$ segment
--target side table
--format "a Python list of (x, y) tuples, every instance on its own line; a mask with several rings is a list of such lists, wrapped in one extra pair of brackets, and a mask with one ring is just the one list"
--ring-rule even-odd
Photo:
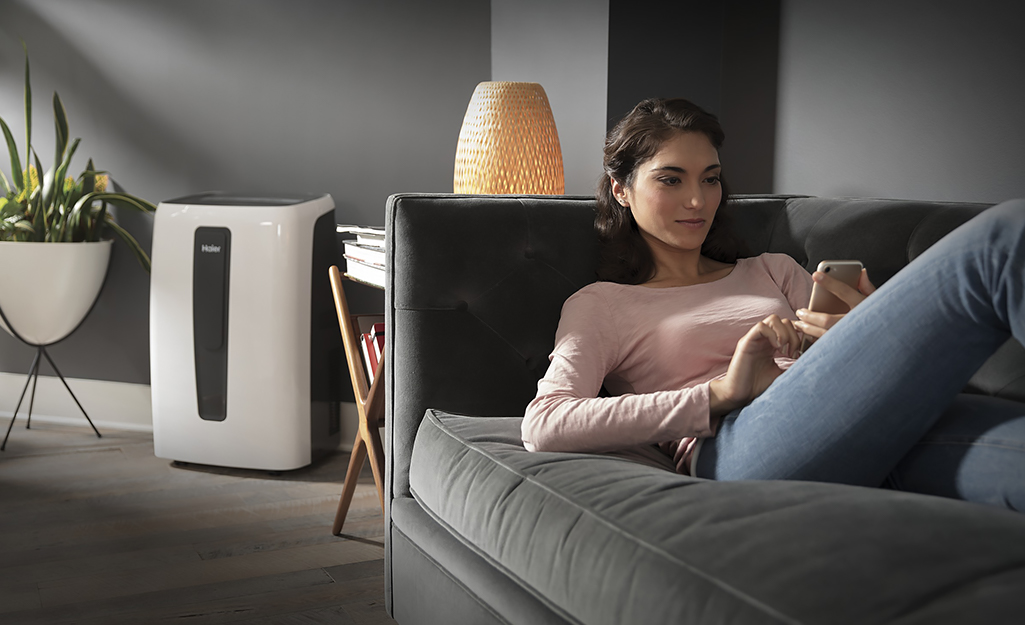
[(359, 427), (356, 434), (332, 530), (333, 535), (340, 535), (365, 459), (369, 457), (383, 513), (384, 509), (384, 451), (379, 429), (384, 425), (384, 356), (379, 360), (372, 384), (368, 385), (368, 378), (363, 363), (360, 342), (361, 338), (357, 321), (359, 316), (350, 314), (346, 297), (343, 290), (342, 279), (353, 279), (342, 275), (337, 266), (332, 265), (329, 269), (329, 275), (359, 417)]

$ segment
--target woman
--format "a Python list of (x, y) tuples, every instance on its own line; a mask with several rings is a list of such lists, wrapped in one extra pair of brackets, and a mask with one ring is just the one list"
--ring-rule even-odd
[[(972, 374), (1011, 335), (1025, 340), (1025, 201), (1009, 202), (985, 211), (927, 251), (875, 293), (864, 271), (856, 291), (818, 272), (811, 276), (787, 255), (769, 254), (739, 260), (718, 210), (727, 199), (718, 152), (724, 136), (716, 118), (684, 99), (643, 101), (609, 134), (605, 150), (605, 174), (598, 189), (596, 226), (604, 254), (598, 282), (579, 290), (564, 305), (550, 366), (526, 412), (521, 433), (529, 450), (614, 452), (707, 479), (795, 479), (890, 487), (990, 503), (1025, 511), (1025, 418), (1018, 403), (990, 397), (958, 395)], [(853, 305), (847, 316), (823, 315), (806, 310), (814, 281)], [(818, 340), (796, 361), (804, 335)], [(603, 386), (611, 397), (598, 397)]]

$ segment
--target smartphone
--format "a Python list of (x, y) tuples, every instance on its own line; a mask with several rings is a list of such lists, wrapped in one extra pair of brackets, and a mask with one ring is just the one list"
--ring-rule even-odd
[[(856, 290), (863, 267), (862, 262), (855, 260), (824, 260), (818, 264), (817, 270), (848, 285)], [(831, 292), (816, 283), (813, 286), (808, 310), (830, 314), (844, 314), (850, 312), (850, 306)], [(802, 341), (801, 350), (802, 354), (811, 345), (812, 341), (807, 335)]]

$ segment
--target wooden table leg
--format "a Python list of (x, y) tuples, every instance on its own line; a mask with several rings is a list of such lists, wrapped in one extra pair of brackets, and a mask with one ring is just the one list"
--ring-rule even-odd
[(332, 531), (333, 535), (338, 536), (341, 532), (357, 484), (358, 478), (367, 455), (367, 446), (361, 432), (357, 431), (347, 470), (342, 492), (337, 509)]

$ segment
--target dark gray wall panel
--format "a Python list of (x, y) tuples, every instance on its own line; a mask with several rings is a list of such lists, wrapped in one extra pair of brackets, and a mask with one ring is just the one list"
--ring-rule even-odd
[(611, 0), (609, 9), (608, 126), (614, 125), (640, 100), (651, 97), (685, 97), (720, 117), (727, 137), (721, 155), (725, 176), (735, 193), (766, 193), (772, 190), (775, 149), (776, 91), (780, 2), (776, 0), (726, 0), (714, 3), (617, 0)]
[(684, 2), (664, 0), (611, 0), (609, 8), (608, 127), (612, 127), (641, 100), (652, 97), (684, 97), (713, 112), (719, 113), (721, 99), (722, 45), (724, 3)]
[(776, 132), (780, 0), (731, 0), (725, 3), (721, 110), (719, 115), (727, 137), (720, 155), (731, 189), (735, 193), (751, 194), (772, 192), (773, 184)]

